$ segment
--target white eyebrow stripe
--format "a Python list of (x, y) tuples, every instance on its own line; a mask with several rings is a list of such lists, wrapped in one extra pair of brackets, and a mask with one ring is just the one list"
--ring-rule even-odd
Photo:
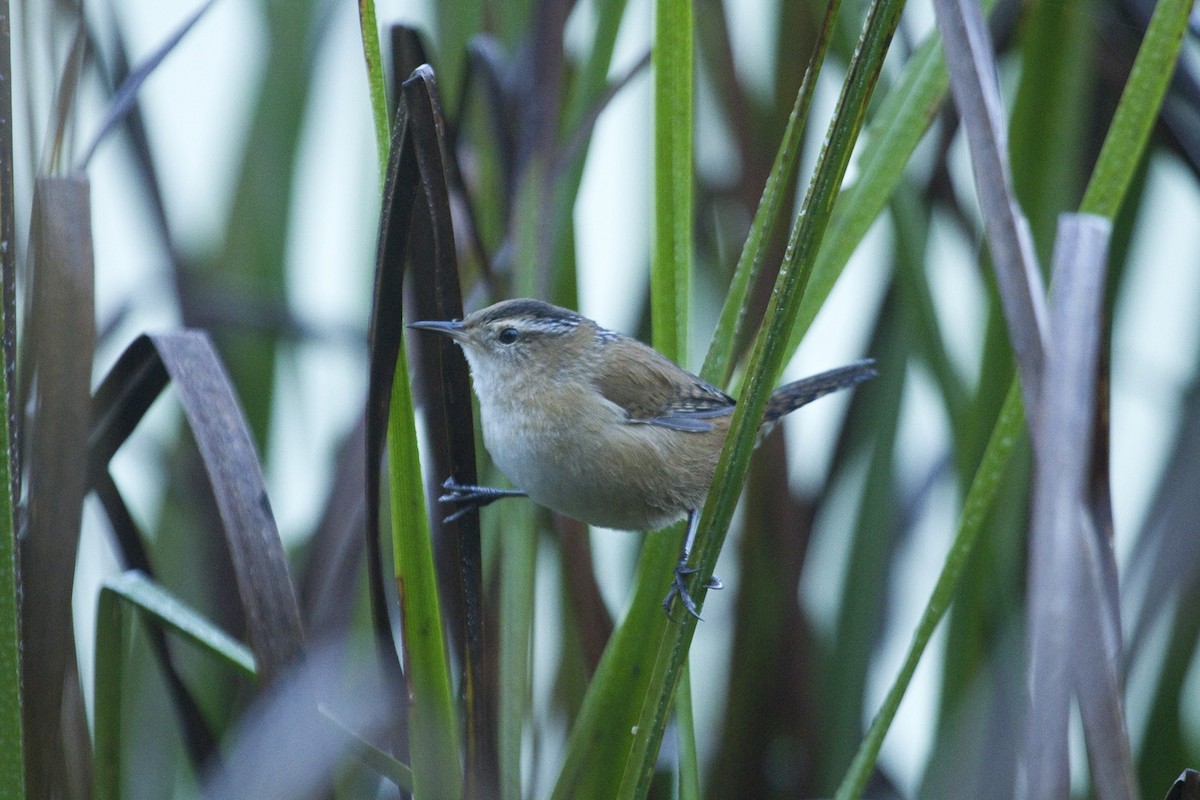
[(550, 333), (564, 333), (577, 329), (581, 320), (564, 317), (546, 318), (527, 318), (518, 321), (526, 326), (529, 330)]

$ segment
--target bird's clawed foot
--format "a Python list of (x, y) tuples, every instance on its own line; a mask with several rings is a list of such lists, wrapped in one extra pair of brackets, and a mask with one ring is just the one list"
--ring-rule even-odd
[(457, 509), (445, 517), (444, 522), (451, 522), (472, 511), (477, 511), (483, 507), (502, 498), (526, 496), (522, 491), (461, 484), (452, 476), (443, 481), (442, 488), (447, 491), (438, 498), (440, 503), (444, 505), (459, 505)]
[[(673, 579), (668, 593), (663, 602), (664, 610), (670, 618), (670, 608), (672, 602), (677, 595), (686, 611), (698, 620), (702, 620), (686, 586), (687, 577), (699, 569), (686, 566), (686, 555), (676, 565), (673, 572)], [(724, 587), (721, 580), (714, 575), (709, 578), (706, 588), (712, 590), (718, 590)]]

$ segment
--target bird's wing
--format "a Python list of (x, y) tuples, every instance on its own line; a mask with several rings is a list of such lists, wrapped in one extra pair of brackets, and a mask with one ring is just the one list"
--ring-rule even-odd
[(624, 410), (630, 423), (654, 425), (689, 432), (703, 432), (713, 429), (709, 419), (730, 414), (736, 404), (733, 399), (711, 384), (685, 371), (645, 344), (623, 336), (617, 341), (612, 341), (605, 345), (629, 351), (602, 360), (593, 378), (595, 385), (603, 396)]

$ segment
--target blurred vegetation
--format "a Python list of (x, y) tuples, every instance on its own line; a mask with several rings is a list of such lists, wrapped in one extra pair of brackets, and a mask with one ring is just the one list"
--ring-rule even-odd
[[(1052, 585), (1076, 610), (1053, 633), (1081, 665), (1053, 703), (1082, 713), (1056, 777), (1075, 796), (1160, 798), (1200, 755), (1200, 567), (1198, 342), (1145, 339), (1161, 320), (1193, 320), (1162, 335), (1195, 337), (1199, 285), (1181, 267), (1200, 255), (1200, 49), (1183, 0), (984, 0), (998, 70), (1012, 186), (1051, 293), (1059, 291), (1059, 215), (1083, 210), (1112, 222), (1103, 310), (1085, 321), (1100, 343), (1099, 365), (1061, 361), (1071, 339), (1060, 327), (1041, 331), (1048, 361), (1097, 375), (1094, 384), (1034, 389), (1009, 340), (1015, 329), (990, 207), (978, 200), (974, 173), (930, 8), (895, 0), (823, 4), (597, 0), (443, 0), (411, 9), (311, 0), (228, 0), (151, 13), (134, 3), (0, 2), (0, 223), (5, 367), (0, 512), (0, 797), (716, 797), (1015, 797), (1044, 708), (1027, 712), (1045, 563), (1032, 563), (1039, 494), (1045, 503), (1047, 398), (1074, 394), (1094, 432), (1070, 461), (1084, 479), (1093, 584)], [(660, 607), (683, 529), (642, 537), (594, 530), (516, 500), (449, 524), (435, 501), (443, 478), (499, 480), (473, 433), (464, 364), (449, 344), (403, 341), (405, 319), (451, 317), (508, 296), (536, 296), (570, 307), (621, 308), (637, 334), (742, 399), (734, 433), (700, 526), (694, 595), (715, 568), (728, 588), (706, 599), (704, 623), (666, 619)], [(880, 375), (814, 418), (771, 433), (749, 459), (761, 404), (795, 354), (810, 372), (869, 355)], [(224, 60), (247, 72), (218, 109), (186, 109), (226, 121), (228, 188), (182, 159), (207, 145), (163, 92), (214, 102), (203, 81), (165, 69), (182, 58), (215, 69)], [(630, 280), (582, 250), (589, 241), (646, 238), (629, 209), (644, 210), (651, 235)], [(319, 281), (304, 264), (312, 227), (341, 248)], [(312, 303), (332, 286), (362, 289), (353, 312)], [(613, 156), (610, 122), (638, 147)], [(244, 53), (216, 52), (215, 41), (231, 32)], [(589, 202), (600, 175), (619, 192)], [(186, 215), (215, 208), (209, 231)]]

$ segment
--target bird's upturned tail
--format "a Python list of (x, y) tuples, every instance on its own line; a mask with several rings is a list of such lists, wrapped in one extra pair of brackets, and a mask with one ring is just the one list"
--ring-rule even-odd
[(823, 396), (864, 382), (877, 376), (873, 359), (865, 359), (784, 385), (775, 390), (768, 402), (763, 421), (764, 428), (768, 428), (785, 415)]

